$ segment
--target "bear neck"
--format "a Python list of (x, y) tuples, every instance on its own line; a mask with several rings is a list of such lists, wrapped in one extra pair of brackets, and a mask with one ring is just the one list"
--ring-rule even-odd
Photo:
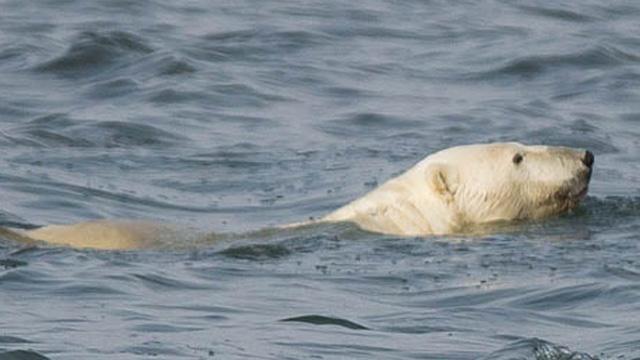
[(360, 198), (340, 208), (324, 217), (320, 221), (337, 222), (354, 222), (363, 230), (386, 234), (409, 236), (416, 236), (434, 234), (443, 234), (455, 231), (457, 224), (455, 211), (453, 211), (451, 205), (445, 202), (441, 196), (428, 185), (420, 166), (416, 166), (398, 177), (392, 179)]

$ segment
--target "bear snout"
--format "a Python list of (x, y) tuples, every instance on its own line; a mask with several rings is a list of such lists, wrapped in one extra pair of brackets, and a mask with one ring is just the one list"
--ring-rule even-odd
[(594, 163), (595, 158), (592, 152), (588, 150), (586, 151), (585, 152), (584, 156), (582, 159), (583, 164), (589, 168), (590, 169), (591, 169)]

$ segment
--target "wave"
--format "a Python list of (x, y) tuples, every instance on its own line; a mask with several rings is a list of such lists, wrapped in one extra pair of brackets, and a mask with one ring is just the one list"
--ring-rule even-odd
[(597, 18), (583, 13), (576, 10), (546, 7), (537, 4), (536, 6), (522, 5), (516, 6), (520, 9), (529, 14), (530, 14), (547, 18), (572, 22), (580, 23), (584, 23), (591, 22), (597, 20)]
[(480, 360), (512, 360), (516, 359), (521, 360), (597, 360), (598, 358), (585, 353), (571, 351), (566, 347), (554, 344), (550, 342), (537, 338), (527, 338), (512, 343), (499, 350), (494, 352)]
[(0, 360), (48, 360), (48, 358), (36, 352), (29, 350), (12, 350), (14, 351), (0, 352)]
[(0, 134), (0, 143), (5, 142), (5, 145), (24, 145), (32, 147), (64, 147), (103, 148), (145, 146), (168, 146), (182, 140), (182, 136), (176, 133), (163, 130), (154, 125), (111, 120), (91, 122), (93, 121), (75, 119), (64, 113), (54, 113), (29, 120), (8, 132), (12, 135)]
[(342, 327), (354, 330), (369, 330), (368, 328), (352, 321), (340, 318), (318, 315), (302, 315), (304, 316), (293, 317), (280, 320), (280, 321), (285, 322), (298, 322), (311, 324), (316, 325), (333, 325)]
[(584, 216), (595, 225), (600, 225), (605, 226), (613, 222), (617, 223), (640, 217), (640, 196), (607, 196), (602, 198), (589, 196), (585, 200), (580, 210), (580, 215)]
[(475, 72), (469, 73), (462, 77), (468, 80), (490, 80), (515, 76), (530, 79), (558, 70), (570, 68), (583, 70), (596, 68), (613, 67), (628, 64), (634, 64), (640, 62), (640, 56), (636, 54), (618, 48), (609, 44), (602, 45), (564, 54), (532, 55), (521, 56), (486, 71)]
[(117, 77), (105, 81), (94, 84), (92, 86), (88, 93), (89, 97), (97, 99), (106, 99), (125, 96), (134, 93), (138, 92), (140, 88), (140, 84), (136, 81), (130, 78), (122, 77)]
[(320, 130), (327, 134), (340, 137), (345, 137), (360, 136), (364, 134), (387, 137), (403, 131), (418, 129), (425, 126), (425, 123), (420, 121), (376, 113), (357, 113), (340, 119), (325, 121), (317, 126)]
[(210, 62), (223, 62), (232, 61), (236, 62), (249, 61), (265, 61), (268, 57), (273, 56), (280, 60), (283, 56), (293, 55), (307, 49), (327, 44), (332, 41), (333, 37), (317, 32), (306, 30), (290, 30), (268, 31), (258, 29), (242, 30), (212, 33), (204, 36), (197, 42), (186, 50), (187, 54), (199, 60)]
[(80, 34), (72, 43), (66, 52), (34, 67), (36, 71), (56, 74), (66, 76), (80, 76), (92, 74), (101, 71), (115, 63), (119, 60), (131, 56), (138, 56), (152, 53), (153, 49), (145, 39), (131, 33), (122, 31), (114, 31), (102, 33), (98, 32), (87, 31)]
[(220, 252), (220, 254), (226, 257), (237, 259), (257, 261), (274, 260), (286, 257), (292, 254), (291, 250), (285, 246), (280, 244), (252, 244), (254, 245), (238, 246), (234, 246)]

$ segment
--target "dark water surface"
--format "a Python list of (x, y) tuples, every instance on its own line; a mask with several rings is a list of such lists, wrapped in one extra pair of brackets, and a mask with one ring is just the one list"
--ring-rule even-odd
[(322, 226), (295, 232), (270, 233), (168, 250), (107, 252), (24, 246), (0, 240), (0, 359), (594, 359), (640, 359), (640, 4), (636, 1), (270, 1), (5, 1), (0, 1), (0, 224), (25, 226), (100, 218), (146, 218), (220, 232), (239, 232), (317, 217), (360, 195), (435, 150), (459, 144), (508, 140), (590, 148), (597, 156), (590, 197), (576, 213), (541, 223), (513, 225), (487, 237), (390, 238), (365, 233), (347, 226)]

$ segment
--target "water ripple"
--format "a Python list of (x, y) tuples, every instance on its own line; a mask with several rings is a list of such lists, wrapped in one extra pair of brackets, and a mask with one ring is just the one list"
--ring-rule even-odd
[(310, 31), (271, 31), (249, 30), (234, 31), (214, 33), (204, 36), (197, 49), (192, 49), (191, 54), (204, 60), (215, 61), (257, 61), (266, 56), (293, 54), (308, 48), (326, 44), (330, 41), (331, 37)]
[(529, 294), (522, 299), (511, 302), (511, 306), (537, 310), (548, 309), (561, 309), (574, 308), (584, 306), (590, 302), (595, 300), (607, 291), (605, 286), (598, 284), (585, 284), (580, 285), (550, 290), (546, 290), (535, 294)]
[(577, 71), (583, 71), (596, 68), (612, 67), (629, 64), (634, 64), (639, 62), (640, 58), (637, 54), (620, 49), (615, 46), (609, 44), (580, 50), (575, 52), (564, 54), (536, 55), (524, 56), (511, 60), (507, 63), (493, 69), (477, 73), (467, 74), (467, 78), (471, 80), (490, 80), (499, 79), (505, 76), (515, 76), (530, 79), (552, 72), (557, 72), (565, 69), (569, 69)]
[(573, 9), (565, 9), (558, 7), (555, 8), (542, 6), (535, 6), (519, 5), (518, 8), (529, 14), (535, 15), (548, 18), (572, 22), (581, 23), (586, 23), (595, 21), (597, 18), (580, 12)]
[(139, 56), (145, 54), (151, 53), (153, 50), (146, 40), (132, 33), (117, 31), (103, 33), (87, 31), (79, 34), (75, 39), (67, 51), (63, 54), (35, 67), (36, 71), (47, 72), (64, 76), (81, 76), (93, 74), (104, 70), (118, 61), (129, 56)]
[(255, 245), (237, 246), (231, 247), (220, 252), (220, 254), (231, 258), (249, 260), (257, 261), (266, 260), (272, 260), (282, 258), (291, 255), (291, 251), (285, 246), (278, 244), (253, 244)]
[(55, 114), (38, 118), (15, 129), (13, 133), (22, 136), (11, 138), (19, 144), (28, 144), (49, 147), (85, 147), (89, 148), (102, 147), (158, 146), (167, 146), (182, 139), (181, 135), (165, 131), (152, 125), (118, 121), (105, 121), (91, 122), (72, 119), (63, 114)]
[(389, 136), (393, 132), (401, 131), (404, 129), (413, 129), (421, 127), (425, 124), (420, 121), (402, 118), (375, 113), (361, 113), (348, 116), (344, 119), (327, 121), (323, 122), (319, 127), (325, 133), (341, 137), (351, 137), (364, 132), (371, 134), (376, 134), (380, 136)]
[(333, 325), (355, 330), (370, 330), (366, 327), (349, 320), (333, 317), (318, 315), (302, 315), (304, 316), (293, 317), (280, 320), (280, 321), (285, 322), (296, 322), (307, 323), (315, 325)]
[(531, 360), (597, 360), (598, 358), (585, 353), (574, 352), (565, 347), (557, 345), (547, 341), (536, 338), (530, 338), (517, 341), (481, 359), (486, 360), (510, 360), (514, 359)]
[(11, 351), (5, 352), (0, 352), (0, 360), (47, 360), (50, 359), (36, 352), (28, 350), (15, 350)]
[(31, 343), (31, 341), (19, 337), (9, 336), (0, 336), (0, 344), (20, 344)]

